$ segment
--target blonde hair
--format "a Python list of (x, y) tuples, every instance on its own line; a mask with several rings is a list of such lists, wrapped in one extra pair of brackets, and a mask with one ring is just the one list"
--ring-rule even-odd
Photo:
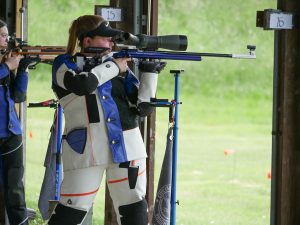
[(67, 48), (67, 53), (73, 56), (76, 52), (78, 47), (82, 47), (82, 43), (83, 39), (88, 32), (93, 30), (97, 28), (104, 20), (103, 17), (96, 15), (85, 15), (80, 17), (73, 21), (70, 28), (69, 29), (69, 36)]

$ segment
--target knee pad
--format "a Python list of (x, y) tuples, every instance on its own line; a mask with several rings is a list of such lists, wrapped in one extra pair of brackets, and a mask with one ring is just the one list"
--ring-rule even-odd
[(56, 207), (53, 213), (48, 222), (48, 225), (77, 225), (82, 223), (87, 213), (87, 211), (81, 210), (78, 209), (65, 206), (59, 203)]
[(147, 225), (148, 223), (148, 208), (147, 203), (145, 199), (141, 200), (141, 201), (127, 205), (124, 205), (119, 207), (119, 211), (121, 223), (123, 225)]

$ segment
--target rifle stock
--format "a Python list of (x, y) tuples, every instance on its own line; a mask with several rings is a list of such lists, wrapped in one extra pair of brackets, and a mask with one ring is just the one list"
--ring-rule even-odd
[(19, 46), (11, 50), (12, 54), (21, 55), (22, 55), (25, 57), (39, 58), (43, 63), (51, 63), (57, 55), (64, 54), (66, 51), (66, 47), (62, 46)]
[(50, 64), (52, 64), (52, 63), (54, 59), (57, 55), (63, 54), (67, 51), (65, 46), (40, 46), (42, 45), (32, 46), (28, 45), (27, 42), (23, 41), (19, 38), (17, 38), (13, 36), (8, 42), (8, 46), (6, 50), (1, 54), (4, 54), (4, 56), (10, 52), (14, 55), (23, 55), (24, 57), (28, 57), (32, 58), (39, 59), (39, 62)]

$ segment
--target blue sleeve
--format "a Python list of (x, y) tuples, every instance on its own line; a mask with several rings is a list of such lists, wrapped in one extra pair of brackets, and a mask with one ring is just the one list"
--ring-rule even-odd
[(8, 76), (10, 72), (8, 66), (4, 63), (0, 63), (0, 79), (2, 79)]
[(95, 91), (99, 83), (98, 79), (94, 73), (81, 71), (70, 55), (65, 54), (57, 57), (53, 63), (52, 72), (52, 89), (58, 88), (62, 88), (75, 94), (81, 96), (90, 94)]
[(22, 72), (18, 72), (14, 80), (13, 85), (13, 91), (14, 101), (17, 103), (22, 102), (26, 100), (26, 95), (28, 84), (28, 73), (24, 71)]
[(126, 72), (125, 81), (124, 79), (125, 91), (127, 96), (131, 103), (136, 104), (138, 92), (140, 82), (139, 81), (135, 76), (132, 71), (128, 69)]
[(68, 54), (63, 54), (58, 56), (57, 56), (54, 61), (52, 67), (52, 82), (56, 85), (58, 85), (57, 78), (57, 73), (61, 66), (62, 67), (64, 65), (66, 66), (65, 70), (69, 70), (68, 69), (78, 72), (79, 70), (76, 63), (72, 61), (72, 56), (71, 56)]

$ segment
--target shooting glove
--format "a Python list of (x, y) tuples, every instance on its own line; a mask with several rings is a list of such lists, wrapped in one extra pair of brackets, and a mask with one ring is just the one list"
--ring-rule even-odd
[(40, 61), (40, 59), (38, 58), (22, 58), (19, 63), (18, 70), (18, 72), (25, 72), (30, 65), (31, 67), (39, 63)]
[(159, 74), (164, 68), (166, 66), (166, 62), (147, 61), (142, 61), (140, 62), (138, 67), (141, 72), (146, 72), (155, 73)]

